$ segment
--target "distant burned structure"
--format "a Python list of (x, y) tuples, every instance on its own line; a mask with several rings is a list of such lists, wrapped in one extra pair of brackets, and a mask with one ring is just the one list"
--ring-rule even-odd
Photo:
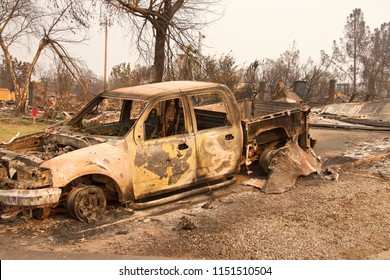
[(7, 88), (0, 88), (0, 101), (15, 101), (15, 92), (14, 92)]

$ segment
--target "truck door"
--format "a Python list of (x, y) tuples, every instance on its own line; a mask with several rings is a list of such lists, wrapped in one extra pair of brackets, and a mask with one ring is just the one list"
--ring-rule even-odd
[(239, 162), (242, 150), (242, 144), (241, 127), (237, 120), (233, 120), (222, 94), (218, 92), (212, 92), (210, 93), (195, 94), (189, 96), (191, 105), (195, 132), (197, 155), (197, 166), (196, 175), (198, 180), (209, 178), (215, 178), (235, 174), (239, 169)]
[(189, 117), (187, 113), (187, 107), (183, 107), (182, 99), (179, 97), (160, 101), (149, 107), (140, 119), (135, 130), (135, 144), (134, 149), (130, 149), (130, 153), (134, 150), (131, 162), (131, 167), (133, 179), (133, 188), (135, 199), (186, 187), (195, 181), (196, 158), (195, 139), (193, 135)]

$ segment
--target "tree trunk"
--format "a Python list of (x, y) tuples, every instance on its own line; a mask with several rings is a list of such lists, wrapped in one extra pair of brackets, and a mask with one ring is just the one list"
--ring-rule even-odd
[(165, 58), (165, 47), (167, 36), (168, 25), (164, 22), (162, 21), (158, 21), (158, 28), (156, 28), (156, 36), (155, 51), (154, 62), (155, 70), (154, 81), (152, 82), (161, 82), (163, 79), (164, 70)]
[(167, 41), (169, 24), (171, 23), (172, 19), (177, 11), (183, 6), (185, 0), (177, 0), (173, 5), (171, 0), (164, 0), (163, 3), (163, 10), (162, 10), (154, 23), (152, 23), (156, 31), (156, 39), (155, 48), (154, 65), (155, 69), (154, 82), (160, 82), (163, 80), (165, 61), (165, 46)]
[(368, 79), (368, 83), (366, 95), (364, 101), (365, 102), (371, 101), (370, 100), (371, 98), (376, 96), (375, 83), (375, 79), (371, 77)]
[(28, 98), (28, 94), (29, 92), (27, 87), (27, 89), (23, 87), (24, 88), (19, 88), (16, 93), (16, 94), (18, 97), (16, 99), (16, 106), (17, 114), (23, 113), (25, 112), (27, 108), (26, 106)]
[[(47, 46), (47, 41), (44, 37), (40, 42), (40, 43), (32, 61), (27, 71), (25, 79), (19, 83), (16, 75), (16, 71), (8, 47), (2, 39), (0, 41), (0, 45), (2, 49), (10, 70), (10, 72), (14, 86), (16, 95), (17, 107), (17, 114), (24, 112), (26, 108), (26, 104), (28, 97), (30, 80), (35, 66), (43, 49)], [(20, 86), (21, 83), (24, 86)]]

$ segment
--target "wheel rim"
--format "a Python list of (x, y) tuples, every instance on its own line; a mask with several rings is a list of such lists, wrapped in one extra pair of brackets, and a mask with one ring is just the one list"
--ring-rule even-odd
[(271, 162), (271, 161), (277, 150), (276, 149), (277, 146), (278, 148), (279, 142), (278, 143), (277, 141), (270, 144), (265, 148), (260, 156), (259, 162), (261, 171), (266, 175), (268, 175), (270, 172), (269, 167), (268, 167)]
[(105, 210), (106, 206), (106, 199), (104, 193), (100, 188), (93, 186), (85, 186), (73, 189), (68, 196), (67, 203), (67, 209), (71, 216), (81, 221), (89, 223), (95, 221), (102, 216)]

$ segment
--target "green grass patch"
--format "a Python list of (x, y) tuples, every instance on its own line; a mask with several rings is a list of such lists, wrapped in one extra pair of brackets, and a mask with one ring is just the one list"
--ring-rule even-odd
[(51, 124), (41, 122), (37, 122), (34, 124), (32, 124), (32, 119), (13, 118), (11, 119), (0, 119), (0, 143), (10, 140), (13, 137), (19, 132), (19, 136), (23, 136), (37, 132), (42, 131)]

